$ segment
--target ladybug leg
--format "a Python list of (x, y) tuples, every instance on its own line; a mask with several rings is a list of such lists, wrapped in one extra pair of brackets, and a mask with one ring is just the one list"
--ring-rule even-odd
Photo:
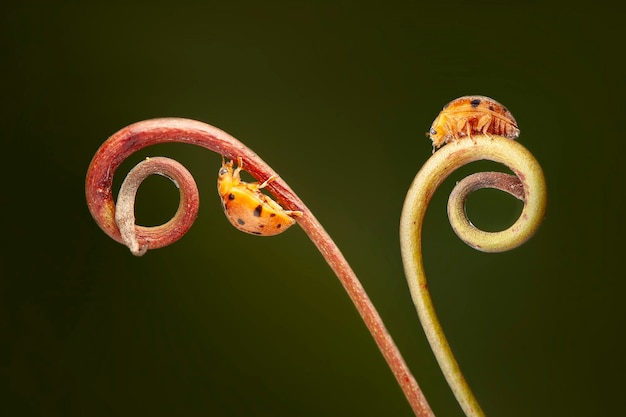
[(238, 167), (240, 170), (243, 169), (243, 160), (241, 156), (237, 157), (237, 163)]
[(478, 119), (476, 130), (481, 132), (485, 135), (486, 135), (490, 137), (492, 136), (488, 134), (488, 131), (492, 123), (492, 115), (490, 114), (486, 114), (484, 115)]
[(240, 172), (242, 169), (243, 164), (242, 157), (238, 157), (237, 160), (237, 167), (234, 171), (233, 173), (233, 177), (239, 180), (240, 178)]
[(438, 147), (446, 143), (456, 140), (460, 139), (459, 138), (458, 134), (456, 132), (455, 128), (449, 120), (445, 124), (445, 129), (443, 134), (441, 137), (441, 141)]
[[(249, 186), (253, 186), (257, 189), (261, 189), (264, 188), (270, 183), (276, 180), (276, 179), (280, 177), (277, 175), (273, 175), (270, 177), (262, 183), (258, 185), (254, 183), (250, 183)], [(238, 175), (239, 173), (243, 168), (243, 162), (242, 157), (238, 157), (237, 159), (238, 163), (238, 167), (235, 171), (233, 175)]]
[[(264, 202), (274, 209), (278, 211), (282, 212), (287, 215), (293, 217), (299, 217), (303, 216), (303, 211), (284, 210), (283, 207), (278, 204), (278, 203), (267, 196), (263, 195)], [(278, 178), (278, 176), (275, 176), (275, 178)]]
[(471, 129), (472, 131), (471, 124), (467, 119), (466, 121), (466, 132), (468, 137), (475, 143), (476, 143), (474, 139), (471, 134)]
[(280, 177), (277, 175), (273, 175), (269, 177), (269, 178), (259, 185), (258, 184), (258, 189), (260, 189), (264, 188), (270, 183), (274, 181)]
[(452, 130), (454, 133), (456, 139), (459, 139), (460, 135), (461, 132), (466, 131), (463, 133), (465, 133), (467, 137), (471, 138), (471, 124), (470, 124), (468, 119), (464, 118), (460, 118), (457, 122), (456, 127), (456, 129)]

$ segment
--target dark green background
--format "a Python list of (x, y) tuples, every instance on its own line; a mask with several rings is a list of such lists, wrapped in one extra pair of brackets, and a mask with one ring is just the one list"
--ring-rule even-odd
[[(609, 416), (623, 412), (624, 332), (623, 206), (624, 24), (621, 13), (596, 4), (529, 2), (515, 7), (502, 2), (340, 2), (178, 1), (92, 5), (33, 3), (1, 7), (3, 248), (0, 257), (0, 402), (3, 415), (52, 416), (214, 415), (219, 416), (408, 416), (413, 415), (373, 342), (335, 277), (298, 226), (271, 240), (238, 233), (224, 218), (214, 187), (220, 156), (185, 145), (156, 146), (126, 162), (115, 180), (146, 155), (166, 155), (185, 163), (197, 179), (203, 205), (192, 231), (174, 245), (137, 258), (102, 233), (90, 217), (84, 198), (84, 178), (92, 155), (108, 136), (130, 123), (161, 116), (189, 117), (214, 124), (242, 140), (273, 166), (310, 207), (337, 242), (363, 282), (438, 416), (462, 416), (440, 373), (417, 320), (403, 275), (397, 235), (400, 211), (407, 187), (432, 150), (425, 133), (444, 103), (465, 94), (491, 95), (511, 109), (522, 130), (520, 141), (533, 152), (544, 168), (549, 188), (548, 212), (539, 233), (523, 247), (504, 254), (480, 254), (458, 241), (446, 221), (445, 204), (451, 185), (462, 176), (454, 175), (435, 196), (426, 219), (424, 257), (435, 304), (456, 355), (486, 413), (491, 416)], [(138, 219), (148, 225), (166, 221), (177, 207), (177, 190), (163, 178), (150, 178), (138, 195)], [(495, 191), (481, 191), (469, 201), (474, 222), (492, 230), (505, 227), (515, 219), (520, 205)]]

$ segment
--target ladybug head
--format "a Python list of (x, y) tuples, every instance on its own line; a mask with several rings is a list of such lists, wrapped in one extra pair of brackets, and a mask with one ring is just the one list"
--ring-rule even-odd
[(218, 172), (217, 186), (219, 194), (221, 196), (229, 192), (232, 187), (233, 183), (233, 161), (225, 162), (223, 159), (222, 164)]
[(426, 133), (426, 136), (430, 138), (433, 142), (433, 146), (437, 148), (441, 146), (443, 143), (445, 138), (444, 138), (442, 134), (444, 129), (440, 128), (437, 127), (435, 123), (433, 123), (433, 124), (429, 130), (430, 131)]

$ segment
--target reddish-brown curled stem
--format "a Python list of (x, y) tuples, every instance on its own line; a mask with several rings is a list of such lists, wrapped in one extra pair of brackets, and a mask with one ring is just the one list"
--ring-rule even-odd
[[(225, 132), (210, 125), (193, 120), (176, 118), (165, 118), (138, 122), (120, 130), (103, 143), (94, 156), (88, 170), (86, 181), (86, 195), (89, 208), (97, 224), (114, 240), (123, 243), (119, 230), (115, 221), (115, 203), (112, 192), (112, 180), (115, 171), (124, 160), (133, 153), (143, 148), (160, 143), (173, 142), (193, 144), (212, 150), (231, 159), (241, 156), (246, 163), (246, 170), (261, 180), (277, 174), (250, 149)], [(267, 189), (276, 195), (280, 203), (288, 209), (300, 210), (300, 201), (286, 184), (280, 178), (268, 185)], [(147, 234), (149, 228), (137, 229), (137, 239), (141, 245), (147, 243), (149, 250), (169, 245), (178, 239), (181, 235), (164, 236), (158, 240)], [(179, 230), (189, 229), (184, 225), (180, 225)], [(182, 190), (183, 184), (179, 184)]]
[[(154, 242), (158, 245), (165, 241), (182, 237), (189, 229), (197, 216), (199, 208), (199, 194), (194, 180), (190, 172), (180, 163), (169, 158), (161, 157), (146, 158), (139, 163), (129, 172), (121, 186), (116, 204), (115, 220), (120, 230), (122, 240), (135, 256), (140, 256), (146, 253), (150, 242)], [(152, 227), (136, 226), (135, 221), (134, 206), (137, 191), (142, 182), (149, 176), (155, 174), (167, 177), (179, 188), (180, 196), (179, 206), (173, 218), (163, 225)], [(145, 241), (140, 244), (137, 235), (145, 236)]]
[[(214, 151), (231, 159), (241, 157), (245, 163), (245, 169), (260, 182), (278, 174), (250, 149), (233, 137), (219, 129), (204, 123), (186, 119), (168, 118), (138, 122), (119, 131), (109, 138), (97, 151), (88, 170), (86, 182), (86, 192), (89, 208), (98, 225), (110, 236), (118, 242), (123, 242), (115, 218), (115, 204), (112, 193), (112, 181), (115, 170), (133, 152), (151, 145), (167, 142), (176, 142), (194, 144)], [(318, 248), (343, 285), (369, 330), (402, 389), (416, 416), (434, 416), (423, 394), (376, 310), (358, 279), (336, 245), (318, 221), (282, 178), (278, 177), (266, 187), (285, 209), (303, 211), (303, 216), (295, 219)], [(150, 249), (164, 246), (173, 242), (180, 236), (163, 237), (157, 241), (151, 240), (144, 228), (136, 228), (139, 247), (146, 245)], [(182, 225), (176, 230), (183, 230), (186, 225)]]

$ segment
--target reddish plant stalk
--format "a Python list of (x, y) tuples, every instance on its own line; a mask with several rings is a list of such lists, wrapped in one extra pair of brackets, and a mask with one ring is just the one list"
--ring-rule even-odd
[[(138, 122), (119, 131), (109, 138), (97, 151), (89, 167), (86, 180), (86, 195), (89, 208), (98, 225), (112, 238), (121, 243), (125, 243), (115, 220), (115, 203), (112, 192), (112, 180), (115, 171), (126, 158), (137, 150), (159, 143), (174, 142), (193, 144), (212, 150), (231, 159), (242, 158), (249, 173), (261, 182), (277, 173), (250, 149), (229, 134), (208, 124), (188, 119), (166, 118)], [(303, 216), (295, 219), (314, 243), (337, 276), (349, 295), (397, 380), (416, 416), (435, 416), (379, 315), (358, 279), (338, 248), (319, 222), (286, 183), (279, 177), (266, 187), (285, 209), (303, 211)], [(135, 226), (134, 244), (148, 250), (169, 245), (182, 236), (193, 222), (195, 215), (186, 215), (182, 212), (162, 227), (151, 228)], [(178, 183), (182, 193), (189, 187), (185, 184)]]

